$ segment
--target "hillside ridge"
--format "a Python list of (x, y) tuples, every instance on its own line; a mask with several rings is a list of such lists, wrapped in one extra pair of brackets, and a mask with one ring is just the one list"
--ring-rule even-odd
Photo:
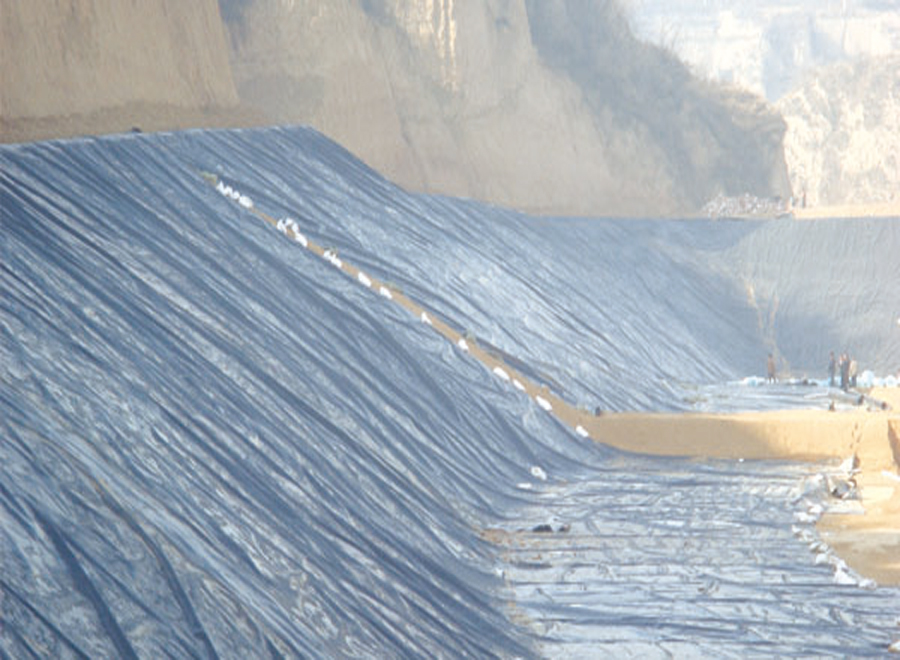
[(161, 4), (136, 10), (120, 0), (87, 0), (81, 4), (2, 2), (3, 95), (0, 99), (0, 140), (19, 141), (128, 130), (170, 130), (196, 127), (307, 124), (333, 138), (395, 182), (411, 190), (472, 198), (543, 215), (676, 215), (694, 212), (715, 195), (791, 196), (782, 147), (784, 125), (777, 113), (759, 99), (696, 80), (674, 56), (634, 38), (617, 2), (482, 0), (463, 4), (452, 0), (343, 0), (327, 3), (288, 3), (253, 0)]

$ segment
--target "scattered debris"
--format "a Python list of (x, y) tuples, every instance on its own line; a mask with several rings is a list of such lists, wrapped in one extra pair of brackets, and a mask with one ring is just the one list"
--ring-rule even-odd
[(790, 208), (786, 201), (780, 198), (760, 198), (747, 193), (735, 197), (731, 197), (720, 194), (708, 202), (703, 208), (703, 212), (709, 219), (740, 218), (750, 217), (757, 218), (776, 218), (790, 216)]
[(844, 500), (859, 499), (859, 493), (856, 481), (853, 477), (846, 479), (834, 477), (828, 481), (828, 491), (831, 496), (838, 499)]
[(531, 532), (538, 533), (568, 533), (570, 530), (570, 524), (563, 524), (558, 527), (554, 529), (551, 524), (543, 523), (545, 524), (539, 524), (532, 528)]

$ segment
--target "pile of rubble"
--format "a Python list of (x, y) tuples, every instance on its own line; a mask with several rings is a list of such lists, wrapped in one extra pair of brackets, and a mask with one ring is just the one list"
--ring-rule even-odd
[(708, 202), (703, 208), (703, 212), (709, 219), (734, 218), (776, 218), (790, 215), (791, 209), (789, 202), (779, 197), (773, 198), (760, 198), (747, 193), (734, 197), (730, 197), (720, 194)]

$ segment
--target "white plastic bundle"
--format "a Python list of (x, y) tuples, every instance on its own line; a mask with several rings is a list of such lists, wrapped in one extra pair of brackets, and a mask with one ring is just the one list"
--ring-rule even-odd
[(324, 259), (333, 265), (338, 268), (342, 268), (342, 262), (337, 255), (337, 253), (334, 249), (330, 248), (324, 251), (323, 256)]
[(532, 466), (530, 470), (532, 476), (542, 481), (546, 481), (548, 477), (546, 472), (539, 466)]
[(498, 377), (505, 382), (509, 382), (510, 378), (508, 374), (505, 370), (498, 366), (493, 369), (493, 373)]

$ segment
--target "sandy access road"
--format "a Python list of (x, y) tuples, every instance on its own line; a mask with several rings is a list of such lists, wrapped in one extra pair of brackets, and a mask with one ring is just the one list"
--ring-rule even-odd
[(858, 573), (881, 584), (900, 586), (900, 427), (900, 389), (873, 390), (872, 396), (891, 405), (891, 411), (857, 411), (837, 412), (805, 410), (730, 414), (691, 414), (613, 413), (591, 418), (583, 413), (578, 421), (595, 440), (629, 451), (657, 455), (744, 459), (787, 459), (813, 462), (843, 460), (855, 455), (860, 466), (856, 479), (865, 513), (861, 515), (824, 515), (817, 525), (821, 538)]

